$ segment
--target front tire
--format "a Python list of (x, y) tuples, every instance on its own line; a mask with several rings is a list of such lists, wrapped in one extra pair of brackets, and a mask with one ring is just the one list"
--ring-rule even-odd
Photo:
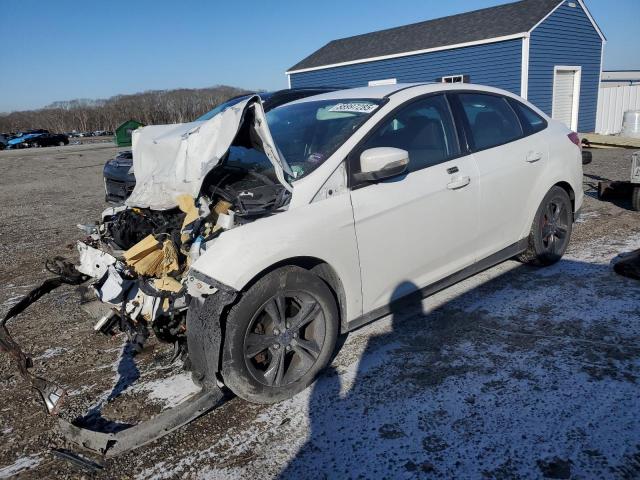
[(518, 258), (521, 262), (539, 266), (546, 266), (554, 264), (561, 259), (567, 249), (572, 231), (573, 215), (573, 209), (571, 201), (566, 191), (555, 185), (545, 196), (536, 213), (528, 239), (528, 248)]
[(328, 364), (334, 351), (339, 328), (339, 318), (337, 306), (331, 291), (319, 277), (304, 269), (292, 266), (287, 266), (270, 272), (247, 290), (229, 312), (227, 317), (223, 354), (222, 375), (225, 385), (241, 398), (256, 403), (274, 403), (290, 398), (308, 387)]

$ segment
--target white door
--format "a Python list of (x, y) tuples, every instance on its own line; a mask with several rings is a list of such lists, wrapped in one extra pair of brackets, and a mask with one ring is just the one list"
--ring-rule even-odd
[(460, 150), (447, 101), (442, 94), (418, 100), (401, 109), (378, 125), (363, 145), (354, 152), (352, 166), (359, 166), (359, 154), (368, 148), (381, 147), (397, 147), (408, 151), (410, 160), (407, 173), (378, 183), (354, 186), (351, 194), (362, 276), (363, 308), (366, 313), (447, 276), (473, 263), (479, 190), (477, 167), (472, 156), (459, 156)]
[(580, 71), (579, 67), (555, 67), (554, 72), (552, 118), (560, 121), (573, 130), (577, 130), (577, 123), (579, 103), (580, 75)]
[[(542, 133), (535, 134), (533, 125), (525, 125), (525, 118), (519, 119), (520, 114), (516, 113), (517, 104), (510, 105), (504, 96), (475, 92), (456, 94), (468, 123), (474, 157), (478, 166), (480, 187), (478, 238), (476, 244), (477, 261), (482, 259), (516, 243), (528, 219), (528, 212), (531, 206), (532, 185), (535, 185), (548, 158), (548, 147)], [(538, 116), (533, 111), (528, 113)]]

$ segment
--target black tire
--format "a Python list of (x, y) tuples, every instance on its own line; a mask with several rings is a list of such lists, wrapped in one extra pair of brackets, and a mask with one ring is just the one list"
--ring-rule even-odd
[(66, 145), (67, 144), (63, 141), (59, 141), (58, 143), (58, 147), (59, 146), (61, 147)]
[(339, 329), (339, 317), (336, 302), (329, 288), (319, 277), (304, 269), (288, 265), (266, 275), (247, 290), (230, 310), (226, 319), (226, 328), (223, 349), (222, 377), (225, 385), (241, 398), (254, 403), (275, 403), (292, 397), (312, 384), (320, 371), (326, 367), (332, 357)]
[(633, 188), (632, 195), (632, 209), (635, 211), (640, 211), (640, 186), (636, 186)]
[(573, 219), (573, 209), (571, 201), (566, 191), (555, 185), (544, 197), (536, 213), (528, 239), (528, 249), (517, 258), (524, 263), (540, 266), (547, 266), (555, 263), (561, 259), (565, 252), (569, 243), (572, 231)]

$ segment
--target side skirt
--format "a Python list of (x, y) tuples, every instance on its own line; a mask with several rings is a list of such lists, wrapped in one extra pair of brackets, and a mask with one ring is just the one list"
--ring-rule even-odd
[(416, 297), (425, 298), (457, 283), (514, 257), (525, 251), (528, 246), (528, 238), (524, 238), (500, 251), (436, 282), (420, 289), (392, 302), (385, 306), (376, 309), (351, 321), (347, 325), (346, 332), (352, 331), (371, 322), (381, 318), (391, 313), (391, 311), (415, 301)]

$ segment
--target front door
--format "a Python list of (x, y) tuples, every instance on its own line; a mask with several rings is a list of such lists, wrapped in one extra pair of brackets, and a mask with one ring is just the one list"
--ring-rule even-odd
[(354, 151), (350, 160), (352, 168), (358, 170), (360, 153), (369, 148), (380, 147), (393, 147), (407, 150), (409, 154), (409, 166), (405, 174), (377, 183), (353, 186), (351, 194), (361, 268), (364, 314), (386, 305), (418, 288), (426, 286), (473, 263), (474, 257), (474, 241), (477, 229), (477, 210), (479, 191), (477, 167), (472, 156), (460, 156), (460, 148), (448, 102), (443, 95), (435, 95), (414, 101), (380, 122), (361, 146)]

